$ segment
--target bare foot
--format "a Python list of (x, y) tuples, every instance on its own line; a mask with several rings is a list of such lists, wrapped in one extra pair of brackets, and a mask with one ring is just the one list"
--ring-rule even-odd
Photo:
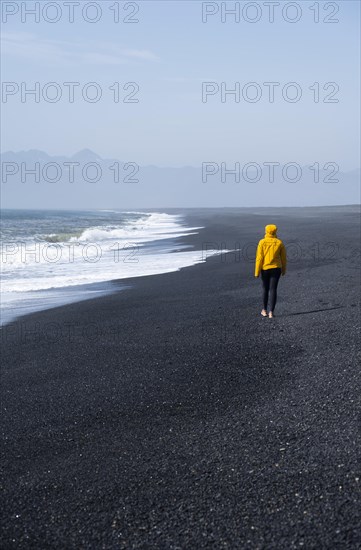
[(274, 318), (273, 312), (270, 311), (268, 316), (270, 317), (268, 318)]
[(264, 309), (262, 309), (261, 314), (262, 316), (266, 317), (267, 315), (267, 311)]

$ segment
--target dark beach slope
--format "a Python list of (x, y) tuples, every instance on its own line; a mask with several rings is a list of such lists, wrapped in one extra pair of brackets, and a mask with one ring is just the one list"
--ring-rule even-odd
[[(204, 263), (172, 273), (133, 279), (134, 288), (105, 297), (26, 316), (2, 330), (3, 361), (2, 380), (3, 465), (2, 498), (2, 548), (82, 548), (187, 549), (212, 548), (287, 549), (360, 548), (360, 521), (360, 373), (359, 362), (360, 220), (359, 207), (349, 207), (186, 211), (187, 224), (207, 226), (196, 235), (179, 240), (200, 247), (207, 242), (230, 248), (249, 245), (249, 258), (232, 254), (210, 258)], [(261, 281), (254, 278), (254, 249), (267, 223), (276, 223), (289, 252), (288, 274), (280, 280), (275, 320), (261, 318)]]

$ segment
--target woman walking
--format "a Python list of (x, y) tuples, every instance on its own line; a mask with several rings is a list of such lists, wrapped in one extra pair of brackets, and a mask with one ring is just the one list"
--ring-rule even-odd
[(266, 317), (268, 302), (270, 303), (268, 317), (274, 318), (274, 311), (277, 299), (277, 288), (280, 276), (285, 275), (287, 260), (285, 247), (282, 240), (278, 239), (276, 234), (277, 230), (277, 225), (270, 224), (265, 226), (265, 237), (259, 241), (257, 249), (255, 267), (255, 278), (261, 274), (263, 289), (263, 308), (261, 312), (262, 316)]

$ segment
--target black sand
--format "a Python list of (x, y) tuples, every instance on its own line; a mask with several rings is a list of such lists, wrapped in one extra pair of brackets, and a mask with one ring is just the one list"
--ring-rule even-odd
[[(249, 259), (229, 254), (173, 273), (132, 279), (135, 287), (109, 296), (26, 316), (2, 329), (2, 421), (3, 425), (2, 548), (78, 548), (191, 549), (205, 548), (294, 549), (360, 548), (360, 371), (359, 362), (360, 220), (359, 207), (332, 207), (328, 208), (220, 210), (187, 211), (188, 224), (207, 226), (197, 235), (178, 240), (202, 248), (202, 243), (224, 243), (226, 248), (249, 245)], [(267, 223), (276, 223), (289, 252), (288, 274), (280, 279), (275, 320), (261, 317), (261, 280), (254, 278), (254, 249)]]

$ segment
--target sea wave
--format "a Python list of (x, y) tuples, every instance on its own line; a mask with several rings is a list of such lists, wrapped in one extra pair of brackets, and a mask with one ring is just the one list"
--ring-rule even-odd
[(88, 296), (89, 289), (112, 281), (171, 272), (205, 261), (207, 257), (218, 254), (219, 250), (208, 250), (205, 255), (202, 250), (194, 250), (190, 244), (177, 241), (179, 237), (195, 234), (203, 227), (190, 227), (184, 224), (184, 216), (159, 212), (82, 212), (40, 212), (33, 215), (20, 210), (18, 215), (10, 214), (5, 228), (7, 237), (2, 248), (1, 261), (3, 298), (1, 308), (3, 319), (13, 318), (28, 311), (38, 311), (66, 301), (77, 301), (77, 297)]
[[(162, 241), (190, 235), (199, 230), (199, 227), (185, 227), (182, 216), (158, 212), (138, 214), (133, 211), (106, 218), (100, 216), (86, 220), (89, 226), (81, 230), (67, 231), (60, 230), (49, 233), (35, 233), (33, 239), (9, 241), (2, 244), (1, 265), (3, 282), (2, 287), (3, 292), (23, 292), (104, 281), (131, 276), (137, 276), (132, 266), (136, 265), (137, 274), (147, 274), (152, 264), (156, 267), (152, 274), (164, 269), (163, 263), (159, 264), (159, 257), (168, 256), (168, 263), (177, 262), (173, 254), (169, 254), (169, 242), (165, 247)], [(39, 217), (39, 227), (54, 224), (54, 216), (48, 220)], [(64, 225), (64, 221), (60, 220), (59, 225)], [(146, 246), (152, 242), (152, 248)]]
[(207, 250), (206, 256), (202, 254), (202, 251), (189, 251), (177, 252), (173, 251), (166, 254), (148, 254), (127, 263), (122, 261), (109, 263), (104, 265), (94, 264), (91, 270), (80, 271), (75, 269), (63, 273), (59, 272), (56, 276), (52, 273), (48, 273), (42, 277), (33, 276), (26, 279), (20, 277), (10, 280), (2, 282), (2, 291), (6, 294), (25, 294), (30, 292), (62, 288), (96, 283), (114, 280), (118, 280), (178, 271), (179, 269), (204, 262), (206, 258), (215, 255), (220, 254), (220, 250)]

